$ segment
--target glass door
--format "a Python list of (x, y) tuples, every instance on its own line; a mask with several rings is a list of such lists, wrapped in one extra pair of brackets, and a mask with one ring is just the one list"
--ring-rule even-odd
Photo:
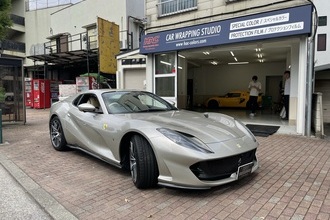
[(177, 63), (177, 57), (176, 52), (172, 52), (168, 53), (156, 54), (154, 58), (155, 65), (154, 78), (154, 91), (155, 93), (168, 101), (173, 102), (177, 107), (177, 67), (176, 69)]

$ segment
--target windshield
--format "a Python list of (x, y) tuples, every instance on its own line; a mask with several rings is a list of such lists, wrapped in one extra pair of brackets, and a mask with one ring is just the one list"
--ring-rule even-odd
[(148, 112), (155, 111), (159, 111), (178, 110), (174, 106), (169, 103), (156, 95), (148, 92), (136, 91), (117, 91), (113, 92), (102, 93), (102, 97), (109, 113), (113, 114), (128, 113)]

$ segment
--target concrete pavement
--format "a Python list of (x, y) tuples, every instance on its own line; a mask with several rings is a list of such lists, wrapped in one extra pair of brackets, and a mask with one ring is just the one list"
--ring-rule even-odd
[[(158, 187), (154, 189), (144, 190), (138, 190), (132, 184), (129, 173), (120, 170), (78, 151), (57, 152), (52, 147), (49, 140), (48, 121), (48, 110), (27, 109), (27, 125), (19, 125), (11, 124), (3, 126), (3, 140), (8, 143), (0, 146), (0, 175), (9, 181), (4, 184), (10, 188), (1, 187), (0, 192), (7, 197), (14, 196), (19, 190), (18, 197), (25, 198), (24, 202), (11, 209), (0, 203), (0, 210), (6, 209), (6, 216), (0, 216), (1, 220), (10, 215), (14, 216), (20, 212), (22, 217), (16, 219), (29, 219), (30, 215), (25, 208), (30, 204), (33, 208), (36, 217), (31, 219), (149, 219), (292, 219), (330, 219), (330, 144), (328, 140), (280, 134), (275, 134), (268, 137), (257, 137), (260, 144), (257, 155), (261, 166), (257, 173), (238, 182), (214, 188), (210, 190), (193, 191)], [(10, 200), (15, 204), (15, 199)], [(1, 164), (5, 169), (1, 170)], [(12, 175), (14, 179), (10, 181)]]
[(39, 205), (25, 190), (1, 165), (0, 167), (0, 208), (1, 206), (0, 213), (0, 219), (32, 219), (37, 220), (46, 219), (51, 219), (47, 212), (44, 211)]

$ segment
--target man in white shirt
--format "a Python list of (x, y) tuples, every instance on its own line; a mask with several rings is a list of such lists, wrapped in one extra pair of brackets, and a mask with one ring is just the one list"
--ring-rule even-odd
[(289, 72), (288, 70), (284, 72), (284, 81), (285, 79), (284, 86), (284, 107), (286, 112), (286, 116), (281, 119), (288, 120), (289, 118), (289, 106), (290, 90), (290, 70)]
[(251, 109), (251, 110), (250, 116), (254, 117), (256, 113), (255, 113), (258, 106), (258, 104), (257, 102), (259, 93), (261, 90), (261, 84), (258, 80), (258, 77), (254, 75), (252, 78), (252, 81), (250, 81), (248, 88), (250, 92), (250, 97), (248, 102)]

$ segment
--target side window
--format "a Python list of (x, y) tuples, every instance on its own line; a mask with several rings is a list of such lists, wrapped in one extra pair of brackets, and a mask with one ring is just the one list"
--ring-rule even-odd
[(87, 103), (91, 104), (92, 105), (97, 109), (100, 109), (100, 104), (98, 98), (94, 95), (89, 95), (88, 98)]
[(79, 105), (84, 103), (88, 103), (94, 106), (95, 108), (95, 112), (101, 113), (103, 112), (98, 99), (96, 95), (92, 94), (82, 94), (75, 99), (73, 103), (75, 106), (79, 106)]
[(83, 95), (79, 95), (73, 102), (73, 105), (77, 107), (80, 103), (81, 105), (81, 101), (80, 100), (82, 99)]
[(326, 34), (318, 34), (317, 37), (317, 51), (326, 51), (326, 38), (327, 40)]
[(318, 23), (319, 26), (327, 26), (327, 16), (319, 16)]

